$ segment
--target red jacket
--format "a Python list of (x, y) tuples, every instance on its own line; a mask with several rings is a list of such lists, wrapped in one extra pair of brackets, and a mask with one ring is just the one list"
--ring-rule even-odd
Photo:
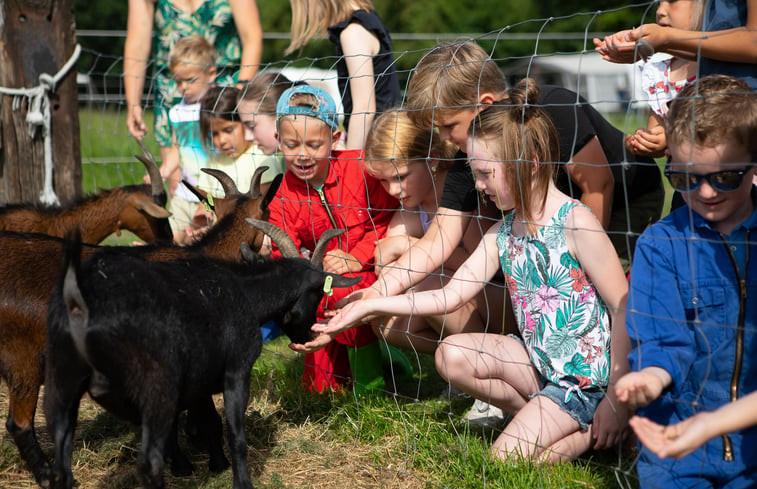
[[(331, 240), (326, 250), (338, 248), (341, 237), (341, 248), (363, 263), (362, 271), (351, 275), (364, 277), (355, 288), (364, 288), (375, 282), (374, 267), (374, 252), (376, 243), (385, 233), (392, 215), (399, 202), (387, 194), (378, 181), (365, 173), (361, 150), (332, 151), (328, 176), (322, 188), (336, 224), (332, 224), (331, 219), (317, 192), (305, 182), (286, 172), (280, 188), (269, 206), (270, 212), (269, 221), (287, 232), (299, 249), (313, 250), (319, 238), (328, 228), (346, 228), (347, 232)], [(332, 304), (349, 293), (350, 289), (335, 289), (328, 303)], [(274, 246), (273, 257), (281, 256)]]

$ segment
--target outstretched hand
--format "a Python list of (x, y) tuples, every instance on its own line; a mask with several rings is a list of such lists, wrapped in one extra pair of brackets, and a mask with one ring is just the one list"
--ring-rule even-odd
[(634, 372), (627, 374), (620, 378), (615, 387), (615, 393), (619, 401), (626, 404), (633, 412), (639, 407), (644, 407), (659, 397), (666, 385), (661, 377), (643, 370), (642, 371)]
[[(320, 334), (308, 342), (303, 344), (291, 343), (289, 344), (289, 348), (296, 352), (305, 354), (312, 353), (325, 347), (332, 341), (335, 335), (324, 334)], [(322, 323), (316, 323), (312, 329), (317, 325)]]
[(670, 457), (680, 459), (691, 453), (710, 439), (711, 435), (708, 430), (709, 418), (713, 413), (701, 412), (681, 422), (667, 427), (656, 423), (646, 418), (634, 416), (629, 422), (641, 442), (652, 452), (660, 458)]
[(344, 308), (337, 311), (326, 324), (320, 323), (313, 326), (312, 330), (332, 336), (347, 330), (355, 326), (366, 322), (365, 317), (369, 315), (371, 311), (367, 310), (365, 301), (358, 301), (347, 304)]
[(602, 39), (594, 38), (595, 51), (602, 55), (604, 60), (615, 63), (628, 64), (633, 63), (640, 59), (646, 59), (655, 53), (654, 43), (659, 42), (659, 34), (656, 29), (660, 27), (658, 24), (645, 24), (633, 29), (623, 30)]

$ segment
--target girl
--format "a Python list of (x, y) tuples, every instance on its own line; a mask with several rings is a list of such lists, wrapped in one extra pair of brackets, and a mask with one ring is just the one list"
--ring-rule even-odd
[[(401, 201), (402, 209), (395, 211), (384, 238), (378, 242), (375, 254), (376, 270), (380, 280), (382, 270), (391, 269), (395, 260), (409, 250), (415, 242), (423, 236), (436, 215), (446, 176), (458, 147), (450, 142), (441, 140), (438, 134), (431, 127), (423, 128), (415, 125), (404, 110), (391, 110), (376, 117), (366, 142), (365, 159), (366, 172), (378, 180), (389, 195)], [(465, 331), (485, 331), (486, 318), (480, 317), (482, 311), (487, 311), (486, 298), (482, 292), (469, 304), (455, 312), (432, 318), (415, 316), (382, 318), (374, 322), (374, 333), (378, 336), (382, 334), (390, 345), (433, 354), (442, 336)], [(450, 273), (458, 268), (469, 254), (461, 243), (444, 264), (444, 273)], [(430, 278), (418, 286), (417, 291), (438, 288), (444, 284), (440, 279), (441, 274), (432, 274)], [(489, 309), (501, 310), (503, 295), (500, 289), (491, 291)], [(469, 244), (469, 251), (475, 248), (477, 241)], [(501, 324), (501, 321), (493, 320), (490, 324)]]
[[(269, 169), (262, 175), (260, 189), (264, 195), (276, 175), (283, 173), (282, 164), (265, 156), (251, 141), (246, 140), (244, 126), (237, 110), (238, 104), (241, 98), (241, 91), (235, 87), (217, 86), (208, 89), (201, 99), (200, 112), (200, 133), (203, 137), (203, 143), (209, 155), (208, 167), (224, 171), (233, 180), (240, 192), (248, 192), (252, 177), (257, 167), (264, 165)], [(212, 212), (200, 204), (191, 224), (186, 233), (191, 239), (196, 240), (207, 231), (207, 227), (214, 221)], [(203, 172), (199, 179), (199, 187), (208, 191), (215, 197), (223, 197), (223, 190), (217, 180)]]
[[(663, 124), (669, 102), (688, 84), (696, 79), (696, 62), (664, 53), (656, 53), (649, 59), (638, 63), (642, 76), (642, 90), (649, 96), (648, 103), (651, 110), (649, 114), (647, 127), (637, 129), (634, 134), (626, 135), (625, 142), (628, 151), (635, 154), (656, 157), (663, 156), (667, 145)], [(699, 30), (701, 26), (701, 17), (704, 0), (674, 0), (659, 2), (656, 14), (657, 25), (688, 30)]]
[(278, 145), (276, 129), (276, 103), (285, 90), (292, 87), (295, 83), (281, 73), (275, 72), (267, 72), (257, 75), (251, 83), (244, 88), (238, 111), (245, 128), (245, 139), (254, 142), (265, 155), (275, 155), (278, 151)]
[[(510, 92), (507, 104), (496, 104), (480, 112), (472, 123), (466, 148), (478, 188), (506, 215), (488, 230), (480, 244), (443, 289), (386, 298), (369, 299), (351, 303), (337, 313), (326, 325), (315, 325), (312, 329), (331, 335), (357, 324), (363, 316), (374, 314), (434, 315), (466, 304), (502, 266), (522, 338), (481, 333), (466, 333), (447, 337), (436, 351), (437, 370), (455, 386), (477, 398), (486, 398), (515, 417), (493, 444), (493, 454), (502, 459), (521, 457), (543, 461), (556, 461), (578, 456), (592, 445), (591, 424), (597, 442), (617, 441), (618, 427), (625, 425), (626, 414), (605, 396), (607, 384), (627, 371), (628, 342), (623, 317), (627, 284), (616, 253), (598, 221), (586, 207), (562, 193), (553, 185), (553, 170), (558, 152), (558, 138), (551, 120), (540, 108), (525, 101), (537, 100), (538, 91), (532, 82)], [(609, 356), (611, 340), (613, 356), (612, 365)], [(611, 339), (610, 318), (614, 329)]]
[(338, 82), (345, 114), (344, 125), (346, 132), (346, 149), (362, 149), (375, 113), (400, 105), (402, 98), (393, 60), (391, 39), (387, 30), (376, 13), (370, 0), (291, 0), (292, 16), (291, 43), (284, 54), (289, 54), (302, 47), (315, 35), (322, 33), (328, 27), (329, 39), (335, 44), (339, 59), (337, 63)]

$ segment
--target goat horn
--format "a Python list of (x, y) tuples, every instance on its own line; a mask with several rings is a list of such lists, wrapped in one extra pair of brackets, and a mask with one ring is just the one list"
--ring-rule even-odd
[(333, 277), (332, 287), (337, 288), (347, 288), (357, 284), (362, 280), (362, 276), (354, 277), (345, 277), (341, 275), (331, 274), (327, 274)]
[(261, 196), (260, 187), (260, 183), (263, 173), (269, 169), (269, 166), (262, 165), (256, 169), (252, 177), (248, 193), (249, 198), (257, 198)]
[(280, 228), (270, 222), (249, 218), (244, 219), (252, 226), (260, 230), (269, 236), (274, 243), (278, 246), (283, 257), (288, 258), (293, 258), (301, 256), (296, 246), (290, 237)]
[(181, 179), (181, 183), (191, 192), (202, 202), (207, 198), (208, 193), (203, 190), (201, 190), (192, 184), (186, 179)]
[(207, 174), (212, 176), (218, 180), (222, 187), (227, 198), (233, 195), (239, 195), (240, 193), (235, 183), (231, 177), (222, 170), (207, 168), (203, 168), (200, 170)]
[(242, 242), (240, 245), (240, 251), (242, 256), (245, 261), (250, 264), (254, 264), (258, 259), (259, 255), (252, 250), (248, 243)]
[(165, 194), (162, 177), (155, 158), (141, 140), (136, 139), (137, 143), (145, 156), (135, 155), (135, 156), (146, 168), (147, 171), (150, 178), (152, 192), (153, 196), (158, 195)]
[(320, 237), (311, 256), (311, 263), (322, 268), (322, 264), (329, 241), (333, 238), (345, 232), (345, 229), (328, 229)]

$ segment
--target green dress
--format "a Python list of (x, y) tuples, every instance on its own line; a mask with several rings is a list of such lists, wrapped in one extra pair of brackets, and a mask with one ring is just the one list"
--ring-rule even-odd
[(170, 146), (172, 142), (172, 130), (168, 115), (170, 108), (181, 100), (181, 95), (172, 79), (168, 64), (170, 51), (178, 39), (195, 34), (204, 35), (216, 50), (216, 65), (218, 69), (217, 84), (233, 84), (241, 61), (242, 47), (228, 0), (207, 0), (195, 11), (190, 13), (176, 8), (169, 0), (157, 0), (155, 7), (152, 62), (154, 62), (154, 90), (155, 136), (160, 146)]

